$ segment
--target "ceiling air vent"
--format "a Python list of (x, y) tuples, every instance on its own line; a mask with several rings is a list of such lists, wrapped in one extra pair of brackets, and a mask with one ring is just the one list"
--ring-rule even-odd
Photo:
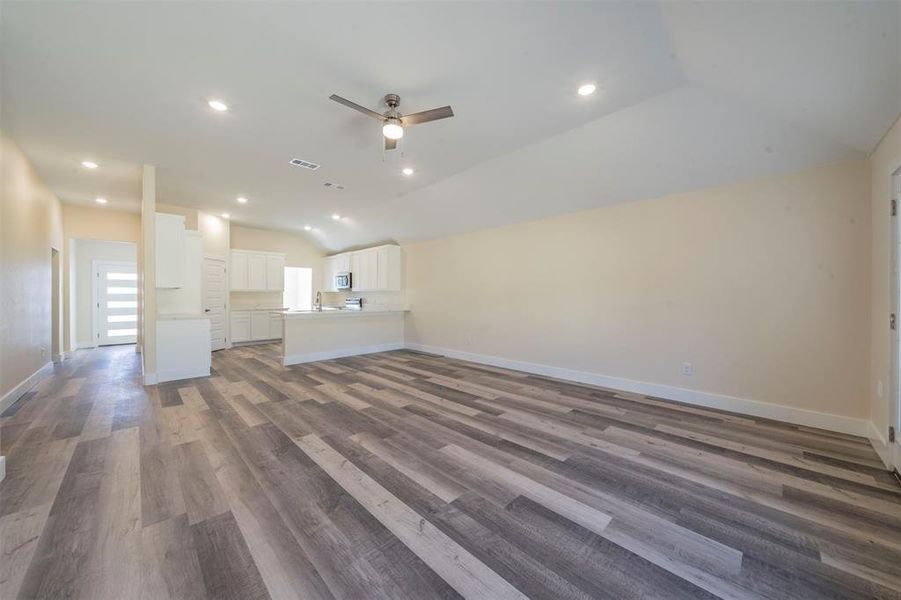
[(290, 161), (290, 164), (307, 169), (312, 170), (317, 170), (321, 165), (300, 159), (296, 158)]

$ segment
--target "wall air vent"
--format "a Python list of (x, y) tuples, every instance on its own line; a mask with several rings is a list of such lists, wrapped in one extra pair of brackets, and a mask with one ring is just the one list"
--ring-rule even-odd
[(321, 165), (307, 161), (301, 159), (295, 158), (290, 161), (290, 164), (311, 170), (316, 170), (320, 168)]
[(323, 185), (328, 188), (336, 189), (337, 190), (341, 190), (345, 189), (345, 186), (341, 184), (337, 184), (332, 182), (325, 182)]

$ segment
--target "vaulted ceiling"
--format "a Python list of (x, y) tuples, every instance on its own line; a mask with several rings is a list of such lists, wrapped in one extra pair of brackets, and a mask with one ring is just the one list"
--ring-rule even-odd
[[(408, 242), (615, 203), (724, 184), (866, 156), (901, 111), (901, 2), (796, 3), (326, 2), (2, 2), (2, 95), (0, 126), (19, 143), (50, 187), (67, 203), (92, 203), (98, 195), (110, 199), (107, 207), (136, 210), (140, 202), (140, 164), (157, 165), (159, 201), (229, 214), (241, 224), (298, 231), (330, 251), (388, 240)], [(396, 152), (383, 153), (379, 123), (328, 100), (333, 92), (375, 109), (387, 92), (399, 93), (404, 113), (451, 104), (456, 117), (410, 128)], [(294, 157), (322, 164), (316, 172), (288, 165)], [(592, 97), (577, 96), (575, 88), (589, 80), (599, 87)], [(212, 97), (228, 102), (229, 111), (217, 114), (206, 105)], [(93, 171), (79, 166), (87, 158), (101, 165)], [(400, 174), (407, 165), (417, 170), (411, 177)]]

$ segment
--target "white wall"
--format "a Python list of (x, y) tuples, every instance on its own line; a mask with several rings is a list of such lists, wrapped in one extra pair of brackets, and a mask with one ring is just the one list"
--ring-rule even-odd
[[(860, 430), (871, 413), (868, 406), (870, 201), (868, 164), (858, 161), (747, 183), (624, 204), (407, 246), (407, 295), (412, 311), (407, 318), (406, 339), (409, 343), (547, 366), (660, 386), (656, 391), (707, 393), (720, 400), (739, 399), (747, 409), (766, 403), (786, 408), (770, 415)], [(693, 362), (694, 375), (681, 375), (682, 362)]]
[(135, 243), (91, 240), (75, 240), (71, 247), (74, 255), (69, 258), (72, 269), (70, 287), (74, 309), (69, 321), (74, 325), (74, 336), (76, 347), (82, 348), (95, 346), (96, 342), (93, 335), (93, 261), (124, 261), (136, 263), (137, 257), (137, 249)]

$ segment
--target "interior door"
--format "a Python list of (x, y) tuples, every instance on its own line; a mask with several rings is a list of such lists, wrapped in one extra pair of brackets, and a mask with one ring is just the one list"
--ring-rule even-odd
[(203, 279), (203, 303), (205, 315), (210, 318), (211, 347), (213, 351), (225, 348), (227, 341), (226, 314), (227, 297), (226, 272), (225, 260), (213, 258), (204, 258)]
[(93, 266), (95, 286), (94, 295), (95, 302), (94, 325), (94, 335), (98, 345), (130, 344), (136, 342), (137, 326), (137, 285), (136, 264), (132, 262), (107, 262), (95, 261)]

